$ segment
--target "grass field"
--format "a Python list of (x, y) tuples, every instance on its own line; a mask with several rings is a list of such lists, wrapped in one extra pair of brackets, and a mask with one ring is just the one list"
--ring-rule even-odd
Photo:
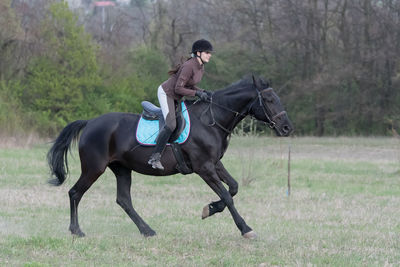
[[(133, 205), (138, 212), (157, 233), (156, 237), (144, 238), (121, 208), (115, 203), (116, 191), (115, 179), (110, 171), (106, 172), (83, 197), (80, 205), (79, 216), (81, 227), (87, 236), (83, 238), (73, 238), (68, 231), (69, 221), (69, 210), (68, 189), (76, 182), (80, 168), (76, 151), (70, 159), (71, 175), (61, 187), (52, 187), (47, 184), (48, 170), (45, 159), (48, 145), (40, 144), (27, 148), (18, 148), (7, 146), (0, 147), (0, 266), (7, 266), (298, 266), (400, 266), (400, 141), (392, 138), (293, 138), (289, 139), (244, 137), (233, 137), (229, 148), (223, 160), (226, 167), (239, 183), (239, 194), (234, 198), (237, 209), (258, 235), (256, 241), (242, 238), (227, 210), (201, 221), (202, 207), (217, 198), (208, 186), (196, 175), (177, 175), (169, 177), (156, 177), (134, 174), (132, 190)], [(291, 195), (287, 196), (287, 161), (289, 144), (291, 148)]]

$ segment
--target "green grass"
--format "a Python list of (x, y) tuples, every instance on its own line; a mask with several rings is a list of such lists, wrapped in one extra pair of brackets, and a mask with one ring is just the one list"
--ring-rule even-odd
[[(46, 161), (47, 145), (39, 145), (29, 148), (0, 147), (0, 266), (206, 266), (295, 266), (299, 265), (330, 266), (395, 266), (400, 264), (400, 142), (391, 138), (293, 138), (289, 139), (246, 137), (233, 137), (223, 161), (226, 167), (239, 183), (239, 194), (234, 198), (237, 209), (258, 235), (257, 240), (245, 240), (240, 234), (227, 210), (204, 220), (200, 218), (203, 205), (218, 199), (208, 186), (196, 175), (161, 177), (133, 175), (132, 192), (133, 204), (136, 210), (157, 233), (156, 237), (144, 238), (121, 208), (115, 203), (116, 191), (115, 179), (110, 171), (106, 171), (84, 196), (80, 204), (79, 217), (81, 228), (88, 235), (84, 238), (73, 238), (69, 232), (69, 207), (68, 190), (76, 182), (80, 168), (76, 150), (70, 158), (71, 175), (61, 187), (52, 187), (47, 184), (48, 172)], [(291, 196), (287, 196), (287, 181), (288, 151), (289, 145), (291, 150)]]

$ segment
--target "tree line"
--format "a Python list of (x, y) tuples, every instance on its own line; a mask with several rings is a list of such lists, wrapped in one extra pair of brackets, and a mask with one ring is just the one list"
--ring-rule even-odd
[[(295, 126), (297, 135), (387, 135), (392, 127), (397, 128), (400, 123), (400, 73), (398, 69), (400, 50), (400, 1), (394, 0), (210, 0), (132, 0), (130, 5), (101, 8), (88, 4), (72, 11), (65, 2), (53, 0), (1, 0), (0, 5), (0, 125), (3, 132), (11, 134), (20, 131), (33, 130), (45, 135), (52, 135), (73, 120), (90, 118), (110, 111), (141, 112), (140, 102), (145, 99), (157, 103), (156, 90), (159, 84), (168, 78), (167, 70), (188, 57), (192, 42), (200, 38), (206, 38), (212, 42), (216, 51), (206, 69), (206, 73), (200, 86), (208, 90), (218, 90), (252, 73), (264, 77), (279, 94)], [(264, 128), (250, 122), (241, 129), (257, 127), (258, 132)]]

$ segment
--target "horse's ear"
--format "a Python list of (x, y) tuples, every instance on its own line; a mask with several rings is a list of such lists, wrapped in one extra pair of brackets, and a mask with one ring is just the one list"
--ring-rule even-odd
[(259, 83), (255, 77), (253, 73), (252, 75), (253, 83), (258, 90), (259, 87)]
[(266, 80), (262, 78), (260, 78), (260, 81), (263, 86), (264, 87), (269, 88), (270, 86), (270, 80), (268, 79)]

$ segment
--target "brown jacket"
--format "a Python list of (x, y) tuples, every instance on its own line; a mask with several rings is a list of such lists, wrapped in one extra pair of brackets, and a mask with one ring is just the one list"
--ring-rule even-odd
[(204, 73), (204, 66), (200, 64), (196, 58), (191, 58), (182, 64), (176, 73), (170, 76), (170, 78), (162, 84), (162, 87), (168, 96), (172, 97), (176, 100), (180, 100), (184, 96), (195, 96), (196, 90), (203, 90), (195, 86), (195, 85), (200, 82)]

